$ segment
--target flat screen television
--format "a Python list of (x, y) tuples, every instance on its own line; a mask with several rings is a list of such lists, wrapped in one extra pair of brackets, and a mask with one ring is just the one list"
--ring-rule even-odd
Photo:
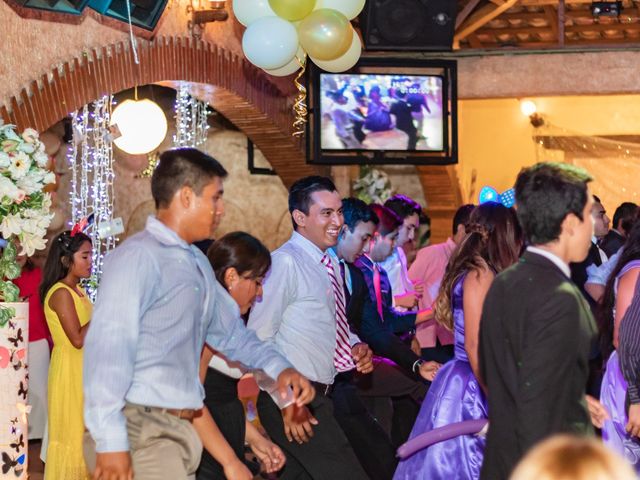
[(312, 111), (307, 131), (307, 156), (309, 163), (326, 164), (449, 164), (457, 162), (456, 62), (447, 60), (396, 59), (367, 57), (361, 59), (357, 66), (347, 72), (335, 74), (313, 68), (310, 79), (309, 102)]

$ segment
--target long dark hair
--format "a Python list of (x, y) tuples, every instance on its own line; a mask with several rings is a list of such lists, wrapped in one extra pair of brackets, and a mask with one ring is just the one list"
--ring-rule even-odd
[(465, 227), (467, 234), (450, 259), (435, 303), (435, 320), (450, 330), (454, 327), (451, 306), (451, 296), (453, 287), (458, 280), (465, 272), (473, 270), (481, 270), (488, 267), (496, 272), (500, 272), (516, 262), (522, 249), (523, 235), (514, 210), (493, 202), (487, 202), (478, 206), (473, 210)]
[(85, 234), (80, 232), (76, 233), (72, 236), (70, 231), (65, 231), (56, 236), (53, 240), (43, 269), (42, 280), (39, 291), (41, 300), (44, 303), (45, 298), (50, 288), (56, 283), (66, 277), (73, 262), (73, 256), (85, 242), (92, 243), (90, 237)]
[(622, 251), (614, 268), (607, 281), (604, 293), (599, 303), (596, 313), (598, 323), (601, 351), (605, 361), (609, 357), (613, 350), (614, 311), (616, 298), (615, 287), (615, 280), (625, 265), (634, 260), (640, 259), (640, 221), (636, 220), (625, 243)]
[(268, 249), (256, 238), (245, 232), (233, 232), (225, 235), (213, 243), (207, 252), (207, 256), (213, 268), (216, 278), (221, 285), (226, 288), (224, 277), (226, 272), (229, 268), (233, 268), (237, 271), (239, 275), (250, 273), (253, 278), (261, 277), (265, 275), (271, 266), (271, 257)]

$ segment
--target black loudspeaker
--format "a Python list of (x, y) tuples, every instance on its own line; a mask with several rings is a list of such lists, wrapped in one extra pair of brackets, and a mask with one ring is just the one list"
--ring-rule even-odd
[(457, 8), (457, 2), (453, 0), (369, 0), (360, 17), (361, 25), (367, 50), (450, 51), (452, 46)]
[[(167, 3), (167, 0), (129, 0), (130, 4), (131, 16), (132, 24), (139, 27), (149, 30), (153, 30), (158, 22)], [(89, 0), (89, 7), (104, 15), (111, 17), (124, 22), (128, 23), (127, 0)]]

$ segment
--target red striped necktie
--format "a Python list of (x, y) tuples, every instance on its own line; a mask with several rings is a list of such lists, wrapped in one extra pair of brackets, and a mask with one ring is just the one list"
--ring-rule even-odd
[(336, 329), (337, 333), (336, 342), (336, 349), (334, 353), (334, 365), (339, 372), (343, 372), (351, 370), (355, 367), (351, 352), (351, 348), (349, 340), (349, 329), (346, 314), (344, 292), (336, 276), (330, 257), (326, 253), (322, 258), (321, 262), (325, 267), (331, 282), (334, 294), (336, 306)]

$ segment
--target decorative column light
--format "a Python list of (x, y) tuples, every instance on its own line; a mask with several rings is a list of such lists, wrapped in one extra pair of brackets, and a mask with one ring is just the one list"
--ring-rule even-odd
[(71, 173), (71, 191), (70, 198), (72, 213), (71, 224), (75, 224), (86, 218), (92, 226), (86, 233), (91, 237), (93, 254), (92, 261), (92, 274), (87, 283), (88, 294), (95, 300), (96, 291), (101, 275), (104, 255), (116, 246), (117, 239), (115, 235), (122, 232), (120, 219), (113, 219), (114, 180), (112, 139), (110, 133), (111, 117), (110, 113), (113, 100), (111, 96), (104, 96), (89, 105), (85, 105), (82, 110), (72, 114), (73, 140), (68, 154), (69, 166)]
[(209, 127), (208, 123), (209, 109), (208, 103), (201, 101), (190, 95), (187, 85), (181, 84), (177, 91), (176, 96), (175, 111), (176, 133), (173, 137), (173, 143), (174, 147), (197, 147), (203, 144), (207, 138)]

